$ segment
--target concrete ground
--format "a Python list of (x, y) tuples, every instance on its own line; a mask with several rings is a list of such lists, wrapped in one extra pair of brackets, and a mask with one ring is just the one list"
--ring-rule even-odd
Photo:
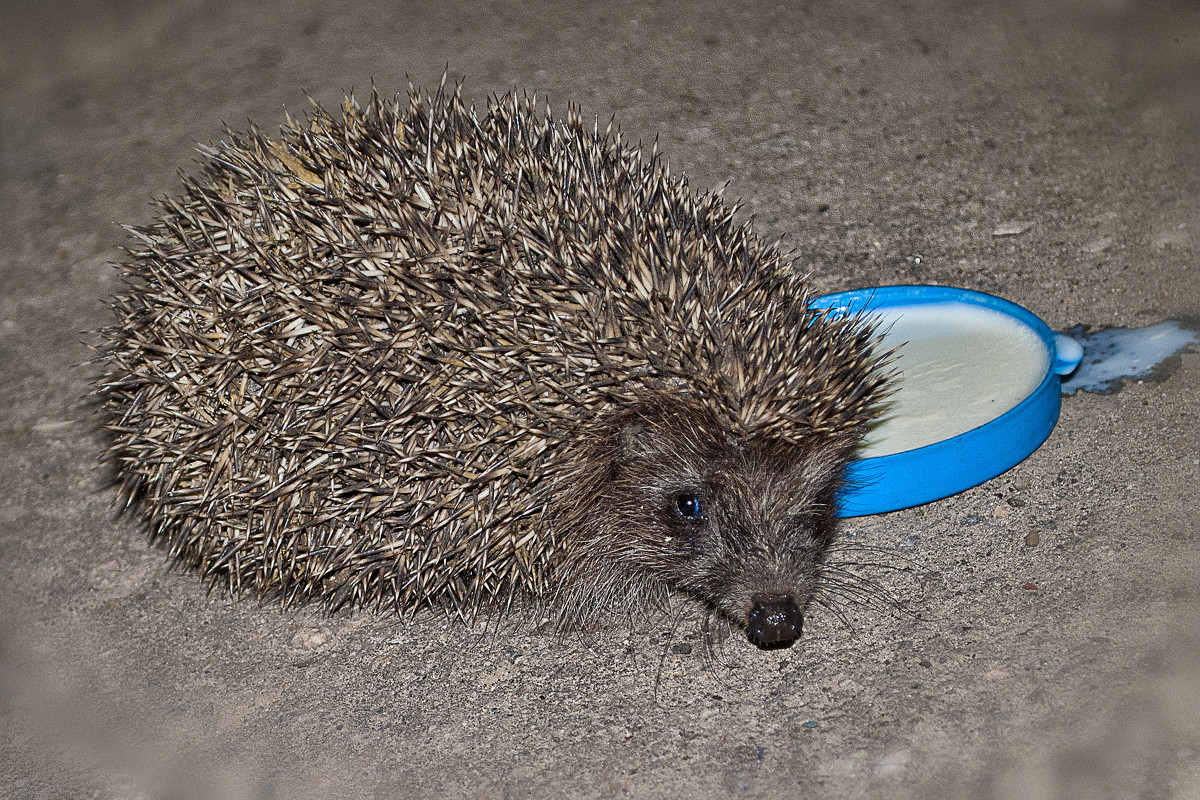
[(1183, 354), (1157, 377), (1110, 394), (1069, 397), (1051, 440), (1012, 472), (947, 501), (846, 524), (846, 539), (885, 548), (879, 582), (901, 602), (815, 614), (800, 646), (766, 654), (733, 636), (706, 650), (694, 609), (568, 640), (498, 621), (491, 633), (427, 615), (410, 622), (368, 614), (331, 618), (208, 594), (196, 576), (171, 569), (131, 518), (113, 518), (114, 492), (95, 463), (101, 444), (87, 400), (90, 331), (105, 324), (126, 224), (149, 220), (148, 198), (179, 192), (177, 168), (192, 169), (193, 148), (252, 118), (268, 130), (311, 97), (335, 107), (343, 91), (436, 83), (447, 65), (474, 98), (519, 85), (619, 122), (631, 138), (653, 139), (698, 189), (726, 183), (765, 236), (784, 235), (823, 291), (907, 281), (941, 283), (993, 291), (1033, 309), (1055, 327), (1137, 325), (1200, 314), (1199, 6), (1183, 0), (1011, 4), (912, 2), (418, 3), (247, 3), (177, 0), (154, 5), (120, 1), (78, 12), (67, 4), (5, 3), (0, 14), (0, 788), (2, 798), (463, 797), (1200, 798), (1200, 354)]

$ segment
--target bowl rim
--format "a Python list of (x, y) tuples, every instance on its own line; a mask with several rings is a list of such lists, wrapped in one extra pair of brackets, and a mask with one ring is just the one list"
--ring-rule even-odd
[(1048, 352), (1047, 366), (1036, 388), (1009, 410), (965, 432), (920, 447), (885, 455), (855, 459), (847, 468), (846, 484), (839, 498), (839, 516), (847, 517), (884, 513), (923, 504), (958, 493), (1004, 473), (1033, 453), (1049, 436), (1057, 421), (1061, 406), (1061, 376), (1073, 370), (1079, 360), (1074, 341), (1055, 332), (1033, 312), (1009, 300), (972, 289), (922, 284), (905, 284), (857, 289), (816, 297), (809, 303), (814, 309), (846, 314), (938, 303), (957, 302), (996, 310), (1034, 330)]

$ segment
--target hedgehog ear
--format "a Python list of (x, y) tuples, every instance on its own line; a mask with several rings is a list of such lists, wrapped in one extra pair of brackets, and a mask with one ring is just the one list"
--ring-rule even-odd
[(647, 426), (639, 422), (630, 422), (621, 426), (617, 432), (616, 441), (620, 461), (627, 461), (637, 457), (648, 454), (650, 450), (646, 447), (648, 436)]
[(616, 440), (618, 461), (625, 463), (662, 452), (663, 448), (662, 444), (652, 427), (641, 420), (625, 422), (617, 432)]

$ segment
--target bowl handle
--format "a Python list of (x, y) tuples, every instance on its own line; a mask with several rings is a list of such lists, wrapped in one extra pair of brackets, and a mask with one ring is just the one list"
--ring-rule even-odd
[(1055, 347), (1054, 362), (1052, 366), (1053, 372), (1061, 376), (1068, 375), (1077, 368), (1083, 357), (1083, 348), (1081, 344), (1070, 336), (1060, 333), (1055, 333)]

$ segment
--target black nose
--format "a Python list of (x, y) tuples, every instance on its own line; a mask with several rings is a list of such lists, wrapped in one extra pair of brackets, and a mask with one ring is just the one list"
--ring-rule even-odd
[(762, 649), (771, 649), (788, 647), (801, 637), (803, 619), (801, 611), (790, 595), (772, 594), (758, 594), (751, 598), (753, 606), (748, 616), (747, 633), (751, 641)]

